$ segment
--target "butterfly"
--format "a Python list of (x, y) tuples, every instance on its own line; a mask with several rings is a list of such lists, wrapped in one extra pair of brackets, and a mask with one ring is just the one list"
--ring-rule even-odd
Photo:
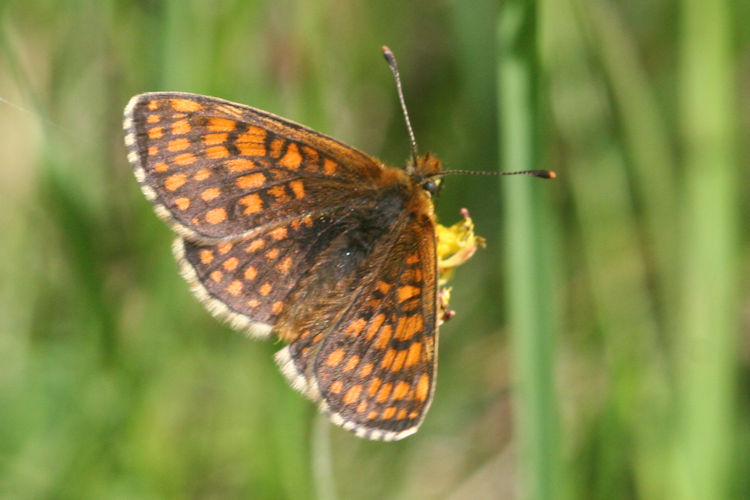
[[(437, 225), (432, 198), (438, 187), (442, 166), (434, 155), (413, 156), (404, 169), (390, 167), (375, 158), (319, 132), (261, 110), (217, 98), (180, 92), (154, 92), (134, 96), (125, 109), (124, 124), (126, 152), (142, 191), (157, 213), (178, 235), (172, 248), (192, 292), (212, 314), (254, 337), (275, 336), (287, 343), (274, 357), (290, 384), (316, 403), (332, 422), (366, 439), (397, 440), (415, 433), (432, 402), (435, 386), (439, 321), (449, 316), (445, 298), (438, 293)], [(463, 222), (463, 258), (445, 267), (453, 267), (467, 259), (479, 243)], [(391, 61), (403, 107), (403, 99), (395, 59)]]

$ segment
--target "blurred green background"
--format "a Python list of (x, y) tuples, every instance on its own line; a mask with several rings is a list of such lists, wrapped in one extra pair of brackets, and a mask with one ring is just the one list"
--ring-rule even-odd
[[(748, 334), (747, 144), (750, 133), (750, 2), (725, 0), (372, 1), (22, 1), (5, 0), (0, 6), (0, 498), (230, 498), (461, 499), (465, 498), (654, 499), (750, 498), (750, 340)], [(284, 382), (271, 357), (280, 344), (250, 341), (216, 322), (188, 292), (170, 252), (171, 232), (155, 216), (135, 183), (122, 146), (121, 111), (131, 95), (152, 90), (179, 90), (213, 95), (258, 107), (316, 128), (398, 166), (408, 157), (409, 146), (391, 75), (379, 51), (386, 43), (398, 57), (420, 150), (436, 152), (448, 168), (477, 170), (556, 169), (559, 179), (449, 177), (437, 205), (443, 223), (456, 222), (460, 207), (468, 207), (488, 246), (456, 274), (452, 304), (459, 314), (441, 329), (440, 376), (434, 404), (418, 434), (398, 443), (368, 443), (332, 426)]]

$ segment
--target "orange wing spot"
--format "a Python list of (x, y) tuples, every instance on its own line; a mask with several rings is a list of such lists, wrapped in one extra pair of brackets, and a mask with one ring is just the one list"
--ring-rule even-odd
[(405, 360), (407, 356), (407, 350), (399, 350), (391, 366), (391, 371), (396, 372), (400, 371), (403, 367)]
[(311, 340), (313, 343), (317, 343), (319, 341), (323, 338), (323, 334), (321, 333), (319, 333), (315, 335)]
[(306, 145), (302, 145), (302, 153), (305, 159), (312, 163), (318, 163), (319, 159), (319, 155), (316, 150)]
[(279, 160), (278, 164), (281, 166), (296, 170), (298, 169), (302, 162), (302, 157), (299, 151), (299, 149), (296, 143), (290, 143), (287, 148), (287, 150), (283, 157)]
[(206, 249), (202, 249), (199, 254), (200, 260), (202, 264), (207, 265), (211, 263), (214, 259), (214, 252), (210, 250)]
[(296, 180), (289, 182), (289, 186), (293, 193), (296, 199), (302, 199), (305, 195), (305, 191), (303, 182), (299, 180)]
[(343, 397), (343, 403), (348, 405), (349, 404), (353, 404), (359, 401), (362, 390), (362, 385), (358, 384), (351, 387)]
[(266, 259), (270, 260), (274, 260), (279, 256), (280, 250), (277, 248), (273, 248), (268, 251), (267, 251), (265, 255)]
[(376, 411), (372, 411), (368, 413), (367, 418), (369, 420), (373, 420), (378, 417), (378, 412)]
[(283, 302), (279, 301), (277, 301), (273, 304), (271, 309), (273, 314), (279, 314), (281, 311), (283, 307)]
[(372, 372), (374, 367), (373, 363), (367, 363), (362, 366), (362, 367), (360, 371), (360, 377), (363, 378), (367, 378)]
[(352, 355), (347, 361), (343, 369), (343, 371), (348, 372), (352, 370), (359, 364), (360, 358), (358, 355)]
[(326, 361), (326, 365), (333, 368), (339, 365), (345, 356), (345, 352), (343, 348), (338, 348), (331, 352)]
[(398, 413), (396, 417), (396, 420), (402, 420), (406, 418), (406, 409), (404, 408), (402, 408)]
[(338, 394), (342, 391), (343, 387), (343, 385), (342, 381), (338, 380), (333, 382), (329, 388), (330, 393)]
[(266, 152), (265, 141), (267, 133), (266, 131), (258, 127), (250, 127), (246, 132), (239, 135), (235, 141), (235, 145), (239, 150), (241, 155), (252, 156), (265, 156)]
[(190, 206), (190, 199), (183, 197), (179, 197), (181, 198), (176, 198), (174, 201), (178, 209), (182, 211), (187, 210)]
[(405, 285), (398, 288), (398, 302), (401, 303), (419, 295), (421, 290), (417, 287), (409, 285)]
[(422, 270), (418, 268), (414, 268), (412, 269), (408, 269), (404, 271), (401, 278), (403, 281), (420, 282), (423, 280)]
[(409, 419), (415, 419), (419, 416), (419, 412), (417, 411), (413, 411), (409, 413)]
[(380, 313), (371, 319), (371, 323), (366, 332), (365, 337), (367, 340), (371, 340), (377, 333), (380, 329), (386, 318), (385, 313)]
[(269, 233), (272, 238), (272, 239), (277, 240), (277, 241), (286, 239), (288, 236), (288, 231), (286, 227), (282, 226), (277, 228), (273, 230)]
[(420, 360), (422, 346), (422, 342), (415, 342), (410, 345), (407, 352), (408, 352), (405, 362), (405, 367), (410, 367), (416, 365)]
[(174, 191), (178, 189), (184, 185), (187, 179), (184, 173), (175, 174), (167, 178), (164, 183), (164, 188), (169, 191)]
[(268, 189), (267, 192), (276, 198), (277, 203), (286, 203), (290, 201), (290, 198), (285, 189), (283, 185), (279, 185)]
[(147, 154), (150, 156), (155, 156), (158, 152), (158, 147), (156, 146), (150, 146), (147, 151)]
[(363, 318), (359, 318), (351, 323), (350, 323), (346, 331), (346, 335), (356, 336), (360, 334), (368, 322)]
[(392, 285), (382, 281), (379, 281), (377, 285), (377, 290), (381, 292), (384, 296), (385, 295), (390, 291)]
[(397, 351), (394, 349), (389, 349), (385, 354), (382, 359), (380, 366), (383, 368), (385, 368), (389, 367), (392, 363), (396, 355)]
[(223, 144), (228, 139), (228, 133), (212, 133), (210, 134), (205, 134), (203, 137), (203, 142), (205, 146), (211, 146)]
[(302, 219), (302, 223), (305, 227), (310, 228), (312, 227), (314, 223), (311, 216), (306, 216)]
[(276, 267), (278, 271), (282, 274), (286, 274), (290, 270), (292, 262), (292, 261), (291, 257), (287, 257), (279, 263)]
[(323, 168), (324, 172), (329, 175), (333, 175), (338, 167), (338, 163), (335, 162), (327, 158), (324, 159)]
[(249, 215), (257, 213), (263, 210), (263, 203), (261, 199), (258, 194), (253, 194), (242, 197), (238, 201), (239, 204), (244, 206), (243, 215)]
[(176, 156), (174, 160), (178, 165), (184, 166), (189, 165), (195, 162), (196, 158), (194, 154), (190, 153), (183, 153)]
[(252, 253), (265, 247), (266, 243), (264, 239), (261, 238), (253, 240), (247, 247), (246, 250), (247, 253)]
[(188, 133), (192, 128), (190, 124), (187, 119), (183, 119), (177, 121), (172, 124), (171, 129), (173, 135), (180, 135)]
[(249, 281), (254, 280), (257, 275), (257, 270), (256, 268), (252, 266), (248, 266), (245, 270), (244, 274), (244, 278)]
[(284, 143), (283, 139), (277, 137), (272, 140), (270, 146), (270, 156), (273, 158), (278, 158), (281, 154)]
[(373, 396), (377, 393), (383, 380), (377, 377), (370, 382), (370, 384), (368, 390), (368, 395), (372, 397)]
[(427, 374), (422, 374), (419, 379), (417, 383), (416, 390), (416, 395), (417, 399), (423, 402), (426, 401), (429, 394), (429, 378)]
[(159, 162), (153, 165), (155, 166), (153, 167), (156, 172), (162, 173), (169, 169), (169, 165), (163, 162)]
[(248, 159), (244, 158), (235, 158), (230, 160), (227, 160), (224, 164), (231, 173), (237, 173), (246, 171), (254, 169), (256, 166), (254, 162)]
[(266, 183), (266, 178), (264, 174), (260, 173), (255, 173), (243, 176), (236, 179), (235, 184), (238, 188), (243, 189), (251, 189), (260, 187)]
[(356, 411), (358, 413), (363, 413), (366, 411), (367, 407), (367, 402), (365, 401), (361, 401), (359, 405), (357, 406)]
[(242, 290), (242, 282), (239, 280), (234, 280), (226, 287), (226, 291), (230, 294), (234, 296), (239, 296)]
[(154, 140), (162, 138), (163, 134), (163, 128), (160, 126), (156, 126), (158, 127), (153, 127), (148, 131), (148, 135), (150, 139)]
[(203, 181), (207, 179), (211, 176), (211, 172), (210, 169), (204, 168), (200, 170), (199, 170), (193, 175), (193, 179), (199, 181)]
[(381, 330), (379, 335), (378, 335), (377, 339), (373, 345), (375, 348), (380, 350), (385, 349), (388, 345), (390, 341), (392, 334), (392, 328), (390, 324), (386, 324)]
[(393, 406), (389, 406), (391, 407), (388, 407), (383, 411), (381, 419), (386, 420), (390, 419), (391, 418), (395, 415), (397, 408)]
[(247, 305), (252, 308), (254, 308), (261, 304), (260, 303), (257, 299), (250, 299), (247, 301)]
[(225, 208), (216, 208), (210, 210), (206, 212), (205, 218), (208, 223), (213, 224), (218, 224), (227, 220), (227, 216)]
[(298, 231), (301, 225), (299, 219), (295, 219), (291, 221), (290, 225), (291, 227), (294, 231)]
[(225, 158), (231, 156), (227, 148), (223, 146), (213, 146), (205, 149), (205, 153), (206, 157), (213, 159)]
[(413, 338), (418, 333), (422, 331), (423, 327), (423, 319), (421, 315), (417, 314), (413, 314), (413, 315), (400, 318), (397, 325), (395, 337), (399, 340), (408, 340)]
[(266, 281), (259, 289), (259, 294), (264, 297), (269, 295), (271, 292), (273, 288), (271, 284), (267, 282)]
[(202, 106), (198, 103), (194, 101), (186, 99), (179, 98), (171, 99), (171, 105), (174, 110), (180, 112), (193, 112), (202, 109)]
[(378, 393), (376, 400), (380, 403), (387, 401), (390, 395), (392, 388), (392, 383), (383, 384)]
[(161, 118), (161, 116), (157, 114), (151, 114), (147, 116), (146, 120), (148, 124), (153, 124), (159, 122)]
[(153, 111), (159, 108), (159, 101), (155, 101), (153, 100), (148, 102), (147, 106), (150, 111)]
[(221, 254), (225, 254), (229, 252), (233, 247), (233, 244), (230, 242), (223, 242), (225, 243), (221, 243), (218, 247), (218, 249)]
[(223, 262), (222, 267), (227, 271), (233, 271), (238, 267), (239, 261), (240, 260), (235, 257), (230, 257)]
[(210, 274), (210, 278), (216, 283), (218, 283), (221, 281), (223, 277), (223, 273), (219, 270), (215, 270)]
[(406, 259), (406, 263), (412, 265), (410, 264), (414, 264), (419, 263), (420, 259), (418, 254), (414, 253), (409, 255)]
[(234, 130), (236, 126), (236, 121), (231, 119), (221, 118), (216, 117), (208, 120), (207, 129), (212, 132), (230, 132)]
[(205, 201), (210, 201), (220, 196), (221, 193), (219, 189), (215, 187), (213, 187), (205, 190), (200, 194), (201, 198)]
[(399, 381), (394, 388), (393, 393), (392, 399), (395, 401), (400, 400), (404, 398), (408, 392), (410, 388), (410, 384), (403, 381)]

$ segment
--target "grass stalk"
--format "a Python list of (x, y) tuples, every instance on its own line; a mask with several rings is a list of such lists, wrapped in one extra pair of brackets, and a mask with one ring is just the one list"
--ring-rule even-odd
[(729, 492), (727, 483), (731, 462), (733, 388), (732, 377), (736, 361), (736, 341), (738, 337), (738, 312), (736, 299), (738, 218), (738, 171), (733, 141), (735, 122), (732, 98), (734, 94), (731, 48), (731, 24), (730, 1), (683, 0), (681, 4), (679, 90), (681, 114), (680, 119), (685, 170), (682, 236), (683, 264), (680, 334), (675, 337), (678, 344), (678, 371), (681, 423), (674, 450), (674, 491), (672, 497), (681, 499), (722, 498)]
[[(540, 190), (545, 188), (535, 179), (514, 179), (503, 182), (503, 193), (506, 205), (505, 216), (506, 233), (505, 266), (508, 278), (508, 315), (513, 355), (513, 376), (516, 401), (514, 423), (520, 455), (518, 479), (521, 496), (531, 499), (552, 499), (557, 497), (556, 481), (558, 455), (554, 371), (554, 331), (551, 319), (550, 276), (544, 269), (549, 247), (549, 236), (539, 221), (546, 217)], [(501, 158), (502, 169), (513, 170), (539, 168), (540, 157), (538, 136), (539, 124), (537, 92), (538, 68), (536, 53), (536, 11), (532, 2), (508, 1), (502, 7), (498, 27), (499, 42), (498, 81)]]

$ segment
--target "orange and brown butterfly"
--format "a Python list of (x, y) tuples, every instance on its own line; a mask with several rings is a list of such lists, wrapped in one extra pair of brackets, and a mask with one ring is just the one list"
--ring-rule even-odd
[[(438, 228), (431, 199), (439, 182), (441, 164), (433, 155), (414, 156), (404, 169), (388, 167), (375, 158), (313, 130), (258, 109), (212, 97), (177, 92), (156, 92), (134, 96), (125, 109), (124, 126), (128, 158), (143, 192), (161, 218), (179, 235), (172, 248), (192, 291), (211, 313), (255, 337), (275, 336), (288, 344), (274, 356), (291, 385), (315, 402), (335, 423), (365, 439), (396, 440), (415, 433), (424, 418), (434, 396), (439, 322), (447, 316), (447, 291), (438, 294)], [(440, 253), (447, 257), (441, 271), (466, 261), (478, 244), (469, 218), (451, 229)], [(403, 103), (395, 60), (385, 46), (383, 50), (396, 77)]]

